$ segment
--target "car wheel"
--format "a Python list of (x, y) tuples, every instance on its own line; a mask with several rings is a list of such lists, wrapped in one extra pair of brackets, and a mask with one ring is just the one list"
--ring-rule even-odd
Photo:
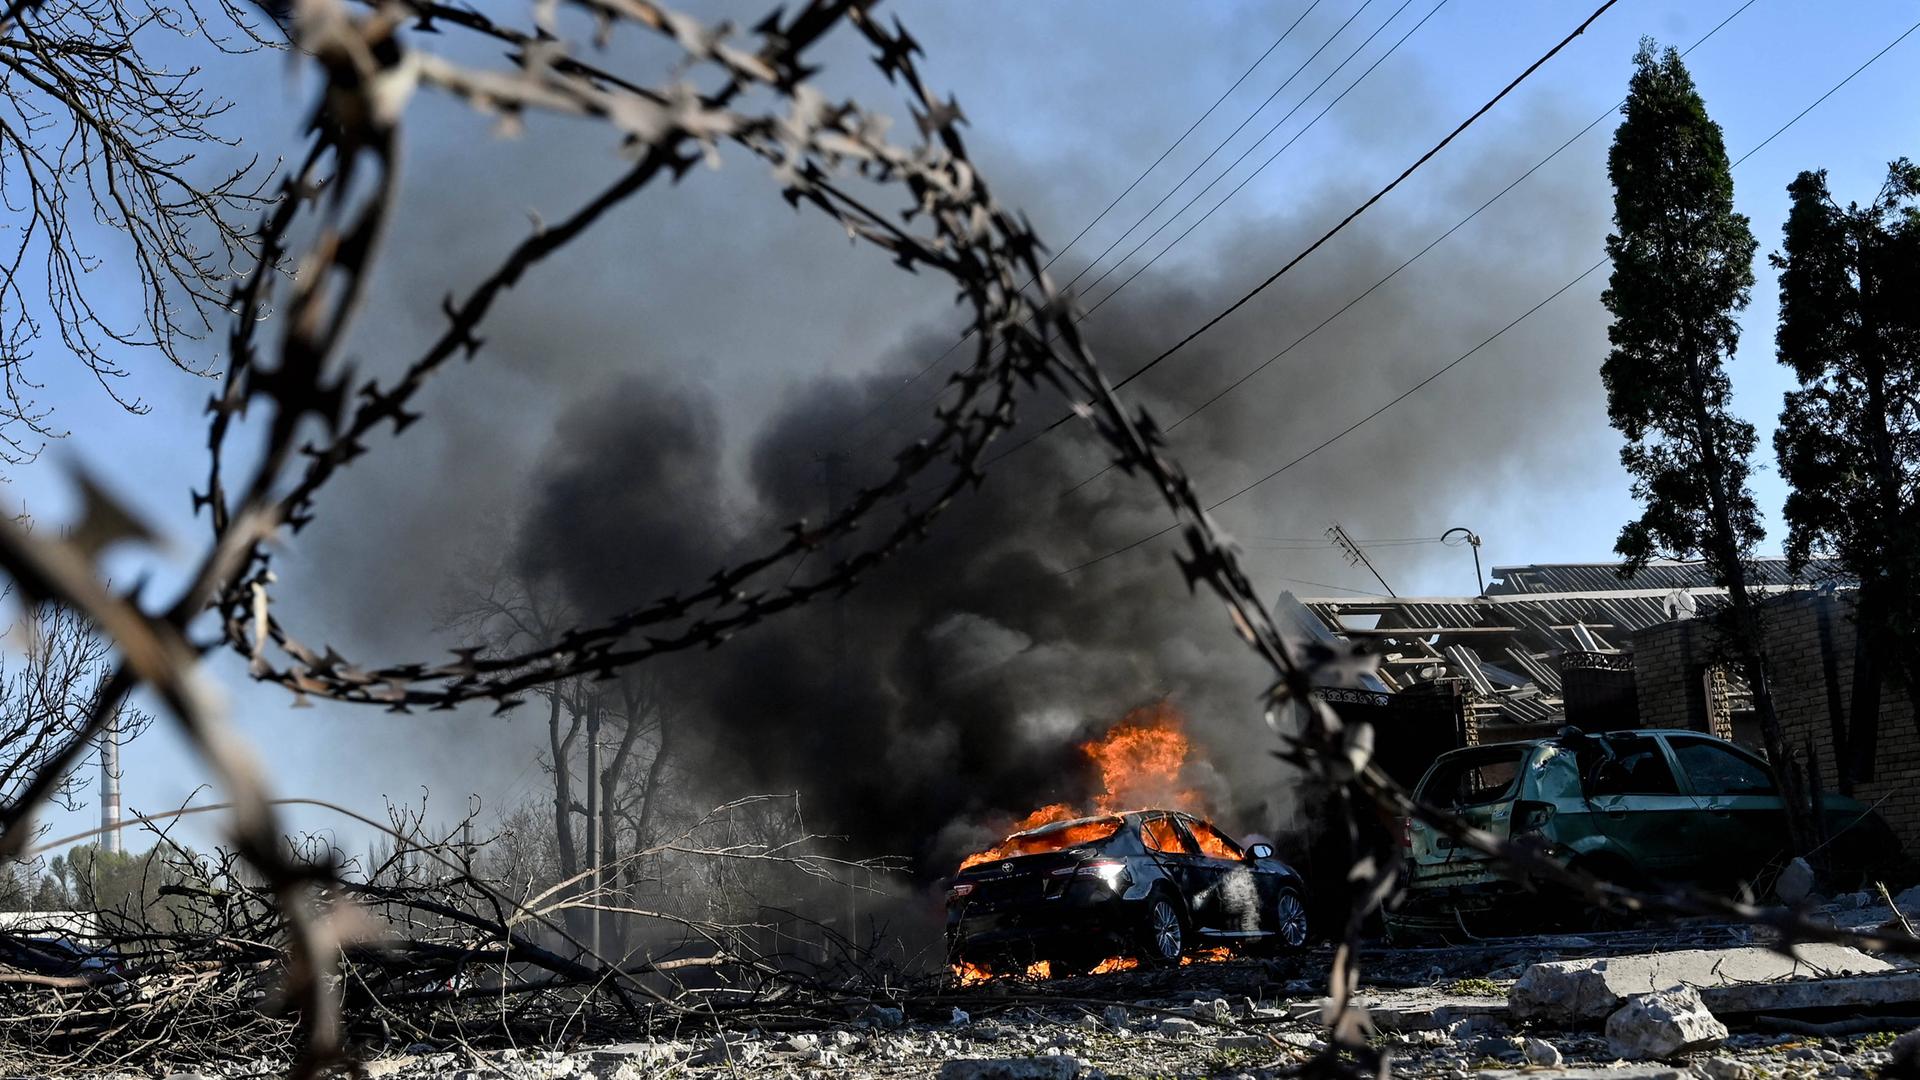
[(1292, 951), (1304, 949), (1308, 943), (1310, 927), (1305, 900), (1299, 890), (1291, 886), (1281, 886), (1275, 902), (1275, 929), (1277, 942), (1282, 949)]
[(1185, 918), (1177, 902), (1165, 892), (1154, 894), (1147, 902), (1142, 936), (1141, 949), (1143, 961), (1152, 966), (1174, 966), (1179, 964), (1185, 948)]

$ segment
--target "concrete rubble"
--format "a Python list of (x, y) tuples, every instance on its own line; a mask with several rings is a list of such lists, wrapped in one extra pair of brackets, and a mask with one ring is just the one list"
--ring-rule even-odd
[[(1696, 989), (1710, 1002), (1714, 988), (1851, 975), (1878, 975), (1896, 972), (1896, 965), (1848, 947), (1826, 944), (1795, 945), (1792, 957), (1770, 948), (1700, 949), (1607, 958), (1567, 960), (1535, 964), (1513, 984), (1508, 1000), (1515, 1019), (1578, 1024), (1597, 1021), (1611, 1014), (1630, 997), (1684, 986)], [(1915, 990), (1920, 993), (1920, 977), (1916, 977)]]
[[(1807, 1080), (1885, 1075), (1897, 1052), (1920, 1056), (1920, 1031), (1902, 1035), (1920, 1013), (1920, 970), (1851, 949), (1804, 945), (1790, 958), (1759, 943), (1744, 929), (1695, 925), (1686, 929), (1476, 942), (1462, 948), (1377, 949), (1363, 959), (1364, 983), (1356, 1004), (1367, 1010), (1373, 1045), (1391, 1055), (1393, 1076), (1448, 1080)], [(673, 1037), (540, 1052), (418, 1042), (364, 1063), (370, 1080), (1013, 1080), (1280, 1080), (1326, 1049), (1325, 949), (1288, 960), (1239, 961), (1130, 978), (1126, 975), (979, 992), (917, 1004), (910, 1000), (862, 1006), (839, 1022), (797, 1030), (687, 1030)], [(202, 1063), (178, 1066), (207, 1080), (243, 1080), (283, 1074), (285, 1062), (262, 1062), (213, 1069)], [(1812, 1035), (1781, 1030), (1779, 1016), (1817, 1025), (1834, 1017), (1836, 1008), (1857, 1021), (1844, 1034)], [(1865, 898), (1842, 898), (1822, 912), (1834, 920), (1882, 918)]]
[(1719, 1047), (1730, 1034), (1728, 1028), (1711, 1013), (1696, 991), (1689, 986), (1633, 996), (1607, 1018), (1605, 1032), (1609, 1051), (1624, 1060), (1665, 1060), (1687, 1053)]

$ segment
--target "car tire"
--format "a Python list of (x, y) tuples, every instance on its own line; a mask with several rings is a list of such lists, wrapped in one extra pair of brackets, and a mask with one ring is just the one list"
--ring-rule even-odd
[(1274, 904), (1274, 942), (1277, 950), (1283, 952), (1297, 952), (1305, 949), (1311, 937), (1311, 930), (1306, 899), (1301, 890), (1292, 885), (1282, 885), (1278, 891)]
[(1176, 897), (1163, 889), (1151, 894), (1144, 905), (1140, 934), (1139, 949), (1140, 959), (1145, 966), (1160, 968), (1179, 966), (1186, 949), (1187, 918), (1183, 906)]

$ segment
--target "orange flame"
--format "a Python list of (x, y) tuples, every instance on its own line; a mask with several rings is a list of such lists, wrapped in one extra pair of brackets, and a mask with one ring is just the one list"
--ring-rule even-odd
[[(1181, 781), (1193, 748), (1183, 729), (1183, 716), (1168, 702), (1162, 701), (1132, 710), (1100, 738), (1080, 744), (1079, 749), (1101, 773), (1102, 789), (1084, 812), (1065, 802), (1041, 806), (1013, 827), (1012, 834), (994, 846), (966, 857), (958, 868), (963, 871), (979, 864), (1030, 854), (1061, 850), (1107, 837), (1114, 830), (1111, 821), (1094, 821), (1036, 838), (1018, 834), (1075, 818), (1120, 813), (1131, 809), (1160, 808), (1180, 810), (1206, 816), (1209, 810), (1203, 793)], [(994, 977), (986, 968), (961, 962), (952, 969), (961, 986), (973, 985)], [(1092, 967), (1093, 975), (1138, 969), (1141, 962), (1133, 956), (1112, 956)], [(1232, 958), (1230, 948), (1203, 948), (1181, 959), (1183, 964), (1215, 962)], [(1238, 858), (1219, 838), (1203, 831), (1197, 838), (1207, 854), (1224, 858)], [(1027, 967), (1025, 976), (1039, 980), (1051, 977), (1050, 965), (1043, 961)]]
[(961, 986), (969, 986), (979, 984), (992, 978), (992, 973), (985, 967), (975, 964), (964, 962), (953, 964), (953, 973), (956, 980)]
[[(1183, 728), (1183, 716), (1168, 702), (1162, 701), (1132, 710), (1101, 738), (1084, 742), (1078, 747), (1101, 773), (1102, 787), (1089, 810), (1081, 810), (1068, 803), (1051, 803), (1032, 812), (1009, 831), (1016, 834), (1079, 817), (1150, 807), (1182, 810), (1204, 815), (1208, 809), (1202, 793), (1181, 783), (1181, 774), (1193, 751)], [(969, 856), (960, 865), (961, 871), (987, 861), (1065, 848), (1101, 837), (1076, 836), (1063, 842), (1026, 850), (1010, 837), (992, 848)]]
[(1163, 701), (1133, 710), (1101, 738), (1081, 744), (1080, 749), (1100, 770), (1104, 790), (1094, 798), (1099, 813), (1150, 806), (1202, 812), (1205, 803), (1199, 792), (1180, 784), (1180, 775), (1190, 755), (1192, 747), (1182, 728), (1182, 717), (1170, 703)]
[(1118, 823), (1116, 819), (1090, 821), (1038, 836), (1023, 835), (1026, 831), (1057, 822), (1069, 820), (1077, 816), (1066, 804), (1056, 804), (1037, 810), (1018, 826), (1016, 832), (990, 848), (966, 857), (958, 868), (962, 871), (982, 863), (1024, 855), (1056, 851), (1106, 839), (1117, 831)]

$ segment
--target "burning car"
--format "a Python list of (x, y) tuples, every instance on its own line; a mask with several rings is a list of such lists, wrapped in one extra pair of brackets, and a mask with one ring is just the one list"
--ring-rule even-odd
[[(1787, 861), (1785, 805), (1767, 762), (1723, 739), (1687, 730), (1637, 729), (1589, 734), (1566, 727), (1555, 737), (1471, 747), (1441, 755), (1414, 791), (1417, 801), (1452, 813), (1498, 838), (1530, 843), (1554, 857), (1624, 884), (1681, 883), (1730, 892), (1760, 880)], [(1516, 912), (1510, 901), (1526, 888), (1501, 874), (1486, 856), (1419, 822), (1407, 821), (1403, 839), (1411, 869), (1405, 900), (1387, 919), (1391, 932), (1417, 935), (1467, 930), (1467, 920), (1498, 912), (1503, 922)], [(1837, 881), (1854, 880), (1897, 855), (1898, 846), (1888, 826), (1867, 805), (1841, 795), (1822, 796), (1819, 826), (1826, 839), (1823, 856)], [(1562, 922), (1585, 911), (1555, 909)]]
[(989, 973), (1025, 970), (1043, 962), (1054, 976), (1142, 964), (1173, 966), (1194, 950), (1228, 947), (1302, 948), (1308, 940), (1304, 882), (1265, 842), (1243, 848), (1208, 822), (1181, 811), (1154, 809), (1059, 820), (1015, 833), (963, 861), (947, 893), (949, 951), (957, 967)]

